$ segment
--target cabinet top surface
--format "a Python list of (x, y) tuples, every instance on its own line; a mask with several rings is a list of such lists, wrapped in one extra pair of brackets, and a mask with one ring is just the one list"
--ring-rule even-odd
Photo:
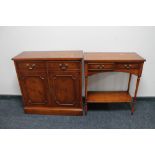
[(117, 62), (126, 61), (135, 61), (144, 62), (145, 60), (145, 59), (141, 57), (141, 56), (136, 53), (132, 52), (88, 52), (84, 53), (84, 61), (113, 61)]
[(13, 58), (13, 60), (79, 60), (83, 58), (83, 51), (35, 51), (31, 52), (29, 51), (25, 51), (27, 52), (23, 52)]

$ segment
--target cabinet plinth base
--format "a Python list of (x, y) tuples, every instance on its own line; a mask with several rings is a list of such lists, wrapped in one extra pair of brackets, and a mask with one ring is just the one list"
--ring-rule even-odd
[(57, 108), (45, 107), (24, 107), (24, 112), (28, 114), (39, 114), (54, 115), (70, 115), (75, 116), (73, 115), (78, 116), (84, 115), (83, 114), (83, 110), (78, 108), (59, 108), (55, 107)]

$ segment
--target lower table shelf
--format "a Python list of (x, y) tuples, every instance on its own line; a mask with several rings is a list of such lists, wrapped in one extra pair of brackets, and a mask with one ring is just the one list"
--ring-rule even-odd
[(119, 103), (128, 102), (132, 102), (132, 98), (130, 94), (126, 91), (88, 91), (87, 94), (87, 101), (85, 102), (90, 103)]

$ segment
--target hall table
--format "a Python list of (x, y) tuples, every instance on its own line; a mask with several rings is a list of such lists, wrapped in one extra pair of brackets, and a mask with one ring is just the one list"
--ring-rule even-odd
[[(133, 114), (134, 110), (134, 103), (136, 102), (136, 98), (140, 80), (142, 74), (143, 66), (145, 59), (140, 56), (136, 53), (128, 53), (124, 52), (120, 53), (116, 52), (88, 52), (84, 53), (84, 59), (85, 79), (85, 111), (87, 114), (87, 104), (92, 103), (129, 103), (131, 106), (131, 114)], [(124, 72), (129, 73), (129, 76), (128, 87), (126, 91), (88, 91), (88, 77), (90, 76), (102, 72)], [(132, 74), (136, 75), (137, 77), (135, 93), (133, 99), (129, 92), (131, 79)]]

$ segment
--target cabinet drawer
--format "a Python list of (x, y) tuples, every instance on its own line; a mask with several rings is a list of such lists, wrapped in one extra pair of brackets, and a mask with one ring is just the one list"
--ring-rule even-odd
[(80, 70), (81, 66), (81, 63), (77, 61), (73, 62), (64, 61), (60, 61), (58, 62), (48, 62), (48, 69), (51, 70), (59, 70), (63, 71), (70, 70)]
[(140, 68), (140, 64), (130, 63), (120, 63), (122, 64), (117, 64), (116, 67), (118, 69), (139, 69)]
[(29, 61), (24, 62), (26, 61), (22, 62), (18, 62), (17, 65), (17, 66), (20, 71), (41, 71), (45, 70), (46, 66), (47, 65), (43, 62)]
[(113, 70), (114, 68), (114, 63), (88, 63), (88, 70)]

